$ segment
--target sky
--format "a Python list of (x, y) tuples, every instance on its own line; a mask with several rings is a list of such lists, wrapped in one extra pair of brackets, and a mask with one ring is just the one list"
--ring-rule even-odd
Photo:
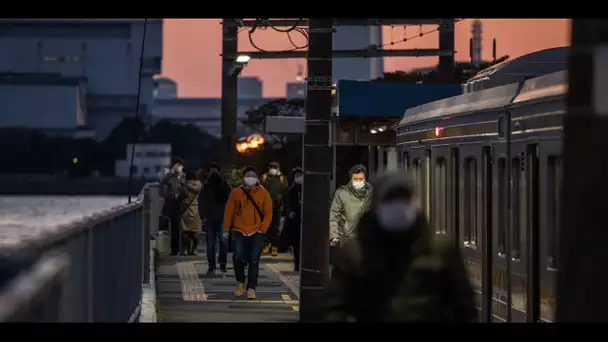
[[(163, 53), (162, 76), (171, 78), (178, 83), (178, 97), (221, 97), (221, 19), (165, 19), (163, 33)], [(569, 45), (570, 41), (570, 19), (481, 19), (483, 28), (482, 57), (488, 61), (492, 56), (492, 39), (497, 38), (497, 58), (507, 54), (513, 58), (539, 50)], [(271, 60), (251, 60), (243, 71), (241, 76), (258, 76), (263, 82), (263, 97), (280, 97), (285, 96), (286, 83), (295, 81), (299, 64), (305, 69), (305, 59), (273, 59)], [(258, 30), (253, 34), (254, 42), (257, 46), (265, 50), (286, 50), (292, 48), (286, 34), (273, 31), (269, 29), (264, 31)], [(437, 65), (437, 57), (386, 57), (384, 60), (385, 72)], [(456, 23), (455, 36), (456, 60), (469, 60), (469, 43), (472, 20), (467, 19)], [(405, 42), (386, 46), (385, 49), (438, 48), (438, 33), (434, 32)], [(383, 32), (384, 43), (389, 45), (391, 41), (403, 40), (404, 35), (404, 26), (384, 27)], [(239, 51), (253, 51), (245, 31), (239, 34)], [(405, 37), (417, 36), (420, 31), (419, 27), (409, 26), (405, 29)], [(296, 45), (304, 45), (304, 39), (297, 34), (290, 34)], [(422, 26), (422, 32), (432, 31), (437, 26)]]

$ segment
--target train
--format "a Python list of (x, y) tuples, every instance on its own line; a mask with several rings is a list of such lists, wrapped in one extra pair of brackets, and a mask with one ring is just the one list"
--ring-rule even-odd
[(566, 111), (567, 72), (563, 63), (562, 70), (508, 84), (497, 85), (473, 91), (464, 91), (461, 95), (410, 108), (396, 126), (398, 165), (410, 174), (421, 197), (422, 206), (435, 233), (448, 237), (461, 249), (470, 281), (475, 292), (480, 321), (489, 322), (554, 322), (556, 307), (556, 282), (560, 264), (558, 247), (559, 242), (562, 165), (563, 118)]

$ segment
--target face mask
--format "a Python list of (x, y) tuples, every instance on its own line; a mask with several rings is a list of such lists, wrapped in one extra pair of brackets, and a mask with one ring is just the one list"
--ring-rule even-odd
[(380, 203), (376, 209), (377, 217), (381, 227), (385, 230), (393, 232), (400, 231), (406, 231), (412, 227), (416, 219), (416, 212), (409, 202), (401, 201), (394, 201), (396, 202)]
[(257, 177), (244, 177), (244, 184), (248, 187), (252, 187), (256, 184), (258, 180)]
[(294, 182), (298, 184), (302, 184), (303, 178), (304, 177), (299, 176), (301, 177), (296, 177), (294, 178)]
[(270, 175), (274, 176), (278, 174), (278, 170), (276, 169), (270, 169), (269, 172)]
[(175, 167), (175, 172), (180, 173), (182, 172), (183, 168), (184, 167)]
[(352, 181), (352, 184), (354, 188), (358, 190), (363, 188), (365, 185), (365, 181)]

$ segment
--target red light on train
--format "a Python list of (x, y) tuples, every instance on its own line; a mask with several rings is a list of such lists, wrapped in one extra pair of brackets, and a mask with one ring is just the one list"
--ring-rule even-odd
[(442, 129), (443, 128), (437, 127), (435, 129), (435, 136), (438, 137), (439, 137)]

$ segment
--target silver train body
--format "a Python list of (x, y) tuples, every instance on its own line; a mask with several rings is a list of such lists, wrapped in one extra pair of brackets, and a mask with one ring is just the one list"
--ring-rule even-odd
[(501, 322), (553, 321), (555, 310), (555, 284), (559, 267), (558, 241), (560, 222), (560, 191), (562, 172), (562, 123), (566, 108), (567, 80), (566, 70), (519, 82), (468, 93), (409, 109), (396, 127), (399, 165), (413, 177), (422, 199), (424, 209), (434, 232), (450, 237), (463, 253), (470, 280), (477, 294), (477, 301), (481, 321)]

